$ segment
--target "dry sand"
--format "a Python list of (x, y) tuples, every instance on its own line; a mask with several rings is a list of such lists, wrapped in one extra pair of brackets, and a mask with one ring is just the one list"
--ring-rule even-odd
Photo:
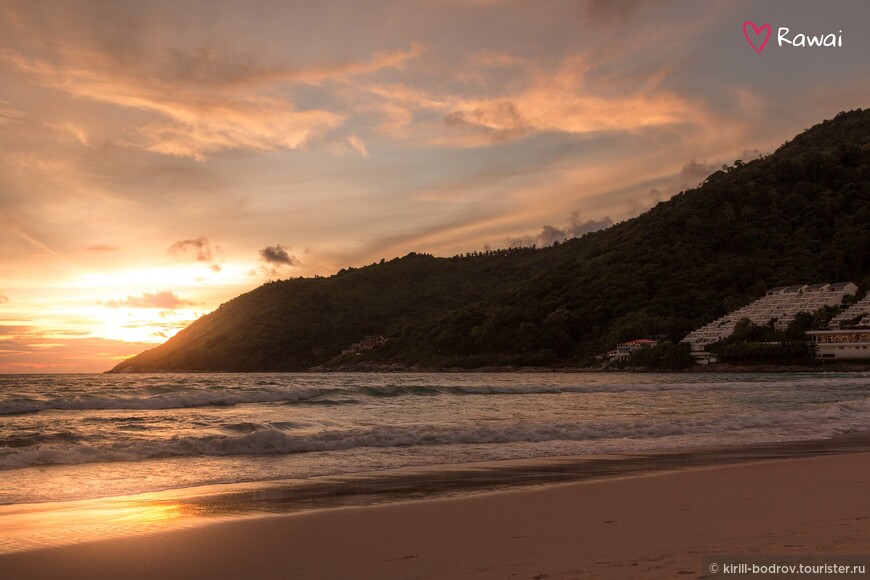
[(115, 539), (0, 556), (0, 579), (117, 579), (376, 578), (668, 578), (701, 576), (701, 555), (870, 554), (870, 453), (850, 454), (759, 462), (438, 499), (246, 519), (147, 536)]

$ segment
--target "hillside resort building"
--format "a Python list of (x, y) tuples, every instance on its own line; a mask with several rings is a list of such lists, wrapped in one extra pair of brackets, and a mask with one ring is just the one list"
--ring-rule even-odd
[(642, 349), (656, 344), (657, 340), (647, 339), (638, 339), (625, 342), (619, 343), (616, 348), (608, 353), (608, 358), (612, 360), (617, 360), (619, 361), (626, 360), (634, 353)]
[[(739, 320), (747, 319), (756, 325), (763, 326), (773, 323), (774, 330), (784, 331), (799, 313), (813, 313), (822, 308), (841, 305), (847, 296), (855, 296), (859, 287), (850, 281), (843, 283), (782, 286), (769, 290), (765, 296), (693, 331), (681, 341), (690, 345), (692, 356), (701, 364), (717, 361), (715, 354), (707, 351), (705, 347), (731, 336)], [(870, 358), (870, 293), (861, 300), (830, 319), (829, 330), (807, 332), (817, 346), (817, 358), (849, 359)]]
[(870, 359), (870, 327), (863, 328), (810, 331), (807, 332), (815, 344), (817, 358), (826, 359)]
[(385, 341), (383, 336), (373, 336), (367, 336), (361, 341), (353, 344), (347, 349), (341, 351), (341, 355), (354, 354), (358, 354), (365, 350), (371, 350), (379, 348)]

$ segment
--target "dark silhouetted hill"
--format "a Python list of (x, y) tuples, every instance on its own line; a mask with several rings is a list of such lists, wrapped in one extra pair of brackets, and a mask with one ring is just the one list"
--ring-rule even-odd
[[(843, 113), (809, 129), (764, 158), (723, 168), (709, 176), (699, 187), (681, 193), (637, 217), (549, 248), (504, 250), (447, 258), (415, 254), (321, 278), (294, 279), (269, 283), (236, 298), (190, 325), (164, 344), (119, 364), (113, 371), (198, 370), (221, 371), (283, 371), (364, 361), (428, 367), (583, 364), (618, 341), (657, 334), (677, 341), (694, 328), (760, 296), (770, 287), (786, 284), (852, 280), (866, 290), (870, 282), (870, 109)], [(381, 349), (340, 357), (340, 351), (368, 335), (382, 335), (389, 338)]]

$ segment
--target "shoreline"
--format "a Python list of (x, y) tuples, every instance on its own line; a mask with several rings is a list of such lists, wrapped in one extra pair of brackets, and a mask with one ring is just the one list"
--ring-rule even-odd
[(576, 374), (595, 373), (620, 374), (700, 374), (711, 373), (736, 374), (861, 372), (870, 372), (870, 362), (833, 362), (825, 361), (815, 364), (798, 364), (786, 365), (763, 363), (749, 363), (738, 365), (727, 363), (714, 363), (706, 365), (697, 365), (683, 369), (654, 369), (642, 367), (630, 368), (554, 367), (510, 366), (482, 367), (469, 368), (455, 367), (422, 368), (413, 366), (409, 367), (396, 364), (379, 365), (364, 363), (331, 368), (327, 367), (318, 367), (299, 372), (320, 373), (449, 373), (520, 373), (555, 373)]
[(575, 485), (727, 467), (807, 458), (865, 454), (870, 458), (870, 432), (826, 439), (576, 456), (562, 456), (409, 467), (294, 480), (274, 480), (216, 484), (148, 492), (133, 495), (30, 504), (9, 504), (0, 506), (0, 542), (0, 573), (3, 569), (3, 553), (25, 553), (41, 547), (72, 547), (98, 539), (173, 533), (178, 530), (270, 515), (291, 515), (343, 509), (397, 505), (411, 502), (445, 500), (566, 485)]
[(512, 577), (574, 577), (590, 575), (619, 578), (662, 577), (700, 573), (700, 557), (705, 554), (866, 554), (870, 525), (870, 455), (854, 438), (832, 444), (792, 445), (787, 452), (811, 455), (769, 457), (771, 450), (733, 449), (728, 463), (671, 466), (667, 469), (620, 473), (616, 476), (490, 489), (482, 493), (422, 497), (382, 503), (302, 510), (290, 514), (213, 520), (211, 524), (0, 555), (0, 574), (12, 578), (275, 578)]
[(349, 373), (372, 374), (380, 373), (387, 374), (456, 374), (515, 373), (519, 374), (552, 373), (577, 374), (596, 373), (619, 374), (698, 374), (715, 373), (730, 374), (849, 373), (870, 372), (870, 362), (824, 361), (814, 364), (798, 364), (786, 365), (762, 363), (749, 363), (738, 365), (727, 363), (714, 363), (707, 365), (697, 365), (684, 369), (614, 368), (601, 368), (558, 366), (546, 367), (524, 366), (489, 366), (468, 368), (458, 367), (443, 367), (425, 368), (403, 365), (398, 363), (378, 364), (364, 362), (348, 365), (330, 367), (318, 366), (300, 370), (227, 371), (221, 370), (123, 370), (119, 371), (109, 370), (97, 374), (281, 374), (285, 373), (316, 374)]

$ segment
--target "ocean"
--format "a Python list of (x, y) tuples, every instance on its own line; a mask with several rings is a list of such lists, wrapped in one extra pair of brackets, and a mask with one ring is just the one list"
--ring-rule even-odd
[(200, 374), (0, 375), (0, 505), (63, 502), (206, 485), (291, 479), (306, 480), (403, 468), (500, 460), (711, 447), (820, 439), (867, 431), (870, 426), (870, 373), (740, 374), (509, 373), (415, 374)]

